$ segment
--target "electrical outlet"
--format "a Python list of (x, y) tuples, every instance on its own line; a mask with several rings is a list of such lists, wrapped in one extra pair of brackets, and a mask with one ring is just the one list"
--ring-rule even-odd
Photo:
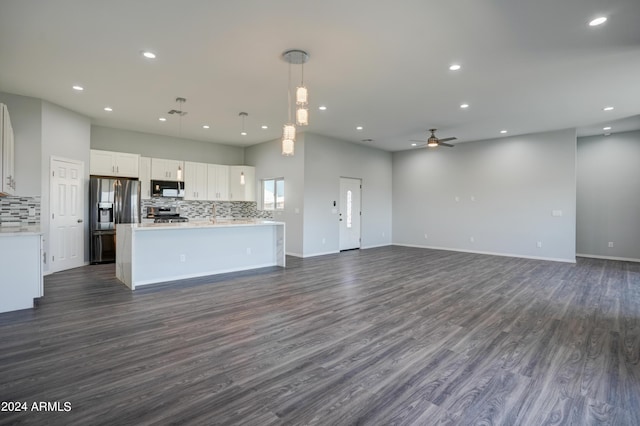
[(247, 248), (246, 250), (246, 254), (249, 255), (252, 253), (252, 249), (251, 248)]
[(180, 260), (180, 262), (186, 262), (186, 256), (185, 254), (181, 254), (179, 258)]
[(608, 246), (609, 248), (613, 248), (614, 246), (614, 242), (608, 242)]
[(326, 238), (323, 237), (322, 240), (322, 244), (325, 244), (326, 242)]
[(542, 248), (542, 243), (543, 242), (539, 241), (537, 243), (537, 248)]
[(428, 235), (426, 232), (424, 235), (425, 240), (426, 239), (428, 239)]
[(469, 239), (470, 242), (473, 243), (475, 242), (475, 239), (472, 235)]

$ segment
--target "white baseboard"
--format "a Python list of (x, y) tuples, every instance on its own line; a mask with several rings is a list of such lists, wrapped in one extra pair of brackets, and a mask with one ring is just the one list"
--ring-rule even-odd
[(585, 254), (577, 253), (576, 256), (578, 257), (591, 258), (607, 260), (625, 261), (632, 262), (640, 262), (640, 259), (632, 258), (619, 257), (607, 256), (595, 255), (589, 254)]
[(340, 252), (338, 251), (326, 251), (328, 252), (323, 252), (308, 254), (303, 255), (302, 257), (305, 258), (314, 257), (332, 254), (337, 254)]
[(403, 244), (394, 243), (393, 245), (400, 246), (419, 248), (448, 251), (468, 253), (507, 257), (522, 258), (526, 259), (539, 260), (560, 262), (569, 263), (576, 263), (576, 259), (558, 258), (544, 257), (536, 256), (532, 256), (510, 253), (489, 252), (485, 251), (478, 251), (459, 249), (442, 247), (428, 246), (419, 245)]
[(287, 257), (288, 256), (291, 256), (301, 258), (305, 257), (301, 254), (299, 253), (290, 252), (286, 252)]
[(390, 243), (385, 243), (387, 244), (371, 245), (361, 247), (361, 249), (367, 249), (383, 247), (387, 247), (393, 245)]

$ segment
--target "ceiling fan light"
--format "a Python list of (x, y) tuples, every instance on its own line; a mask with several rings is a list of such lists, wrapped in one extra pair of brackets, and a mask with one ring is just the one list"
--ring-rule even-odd
[(301, 105), (307, 104), (308, 102), (308, 92), (306, 87), (304, 86), (298, 86), (296, 90), (296, 104)]
[(305, 126), (308, 125), (308, 111), (307, 109), (303, 107), (299, 107), (296, 111), (296, 124), (301, 126)]
[(427, 144), (428, 147), (438, 147), (439, 145), (438, 141), (437, 140), (429, 139), (428, 143)]

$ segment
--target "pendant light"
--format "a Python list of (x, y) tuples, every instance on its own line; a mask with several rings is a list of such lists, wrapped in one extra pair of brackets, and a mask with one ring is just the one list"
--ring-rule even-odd
[[(168, 112), (168, 114), (178, 114), (179, 118), (178, 129), (178, 137), (181, 138), (182, 121), (182, 117), (188, 113), (183, 110), (183, 105), (186, 101), (186, 98), (180, 97), (176, 97), (176, 101), (179, 105), (178, 109), (173, 109)], [(175, 178), (179, 181), (183, 181), (183, 171), (181, 166), (179, 163)]]
[(241, 128), (241, 133), (239, 133), (243, 136), (247, 136), (247, 133), (245, 129), (245, 119), (248, 115), (248, 113), (244, 112), (240, 112), (239, 115), (240, 116), (242, 121)]
[[(288, 87), (287, 93), (288, 95), (288, 118), (289, 122), (283, 126), (282, 151), (282, 155), (286, 156), (290, 156), (294, 155), (296, 130), (291, 112), (291, 64), (303, 64), (308, 60), (309, 56), (305, 51), (295, 49), (286, 51), (282, 55), (284, 60), (289, 64)], [(296, 122), (300, 125), (308, 125), (308, 112), (307, 105), (308, 93), (302, 82), (301, 86), (296, 89), (296, 103), (298, 106), (296, 113)]]
[(245, 176), (243, 170), (240, 174), (240, 185), (245, 185)]

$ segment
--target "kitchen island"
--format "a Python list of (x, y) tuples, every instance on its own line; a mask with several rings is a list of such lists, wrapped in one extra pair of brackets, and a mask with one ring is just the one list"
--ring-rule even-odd
[(162, 282), (272, 266), (285, 266), (285, 223), (265, 220), (224, 220), (217, 221), (153, 224), (117, 224), (116, 258), (116, 277), (133, 291), (139, 286)]
[(24, 309), (33, 308), (36, 300), (44, 295), (42, 267), (42, 232), (39, 226), (5, 227), (0, 227), (0, 269), (1, 273), (0, 284), (0, 313)]

